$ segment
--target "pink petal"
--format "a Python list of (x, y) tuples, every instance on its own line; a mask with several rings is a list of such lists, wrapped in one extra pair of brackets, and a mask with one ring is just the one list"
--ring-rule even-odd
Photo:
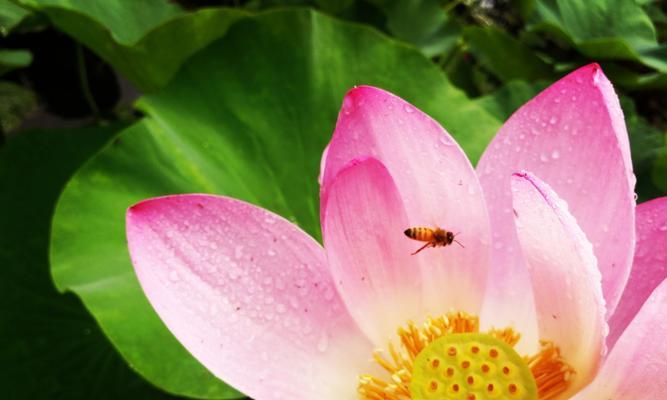
[(567, 362), (577, 370), (572, 390), (576, 390), (590, 381), (596, 372), (604, 351), (604, 342), (606, 331), (605, 308), (601, 285), (601, 278), (591, 244), (568, 210), (565, 202), (559, 199), (550, 187), (531, 174), (525, 172), (513, 175), (511, 182), (514, 212), (519, 242), (532, 282), (537, 313), (540, 339), (554, 342), (560, 349)]
[(411, 256), (415, 246), (403, 234), (407, 221), (405, 209), (391, 177), (384, 166), (375, 158), (368, 158), (352, 164), (341, 171), (329, 188), (329, 197), (324, 215), (325, 229), (323, 233), (325, 246), (331, 271), (343, 299), (361, 329), (378, 347), (385, 348), (388, 340), (394, 338), (397, 327), (404, 325), (408, 320), (420, 320), (426, 317), (421, 308), (422, 284), (418, 259)]
[(321, 186), (323, 180), (324, 172), (326, 166), (326, 162), (329, 148), (329, 144), (327, 144), (327, 145), (323, 151), (321, 158), (320, 165), (320, 172), (318, 176), (318, 182)]
[(218, 377), (255, 399), (338, 399), (355, 397), (356, 374), (366, 370), (371, 348), (348, 314), (336, 291), (325, 263), (323, 250), (316, 242), (291, 223), (263, 209), (229, 198), (205, 195), (180, 195), (147, 200), (129, 208), (127, 215), (127, 234), (131, 256), (139, 280), (150, 302), (170, 330), (195, 357)]
[(591, 64), (575, 71), (554, 84), (523, 106), (506, 122), (482, 156), (477, 168), (489, 208), (496, 250), (493, 255), (492, 280), (498, 284), (494, 290), (505, 295), (507, 310), (496, 315), (502, 320), (516, 313), (530, 313), (533, 306), (529, 298), (522, 293), (512, 292), (512, 288), (526, 286), (527, 280), (518, 250), (512, 217), (509, 178), (512, 172), (523, 169), (531, 171), (550, 184), (559, 195), (569, 204), (571, 212), (593, 245), (603, 279), (603, 286), (609, 317), (615, 308), (630, 271), (634, 246), (634, 181), (627, 134), (622, 112), (612, 86), (597, 64)]
[[(397, 232), (401, 234), (405, 228), (421, 226), (438, 227), (461, 234), (457, 238), (465, 247), (453, 246), (445, 248), (428, 249), (410, 258), (407, 268), (414, 268), (422, 264), (425, 310), (436, 315), (454, 308), (477, 314), (480, 310), (489, 262), (489, 227), (484, 200), (475, 172), (460, 147), (438, 123), (419, 110), (398, 97), (377, 88), (362, 86), (351, 90), (344, 99), (334, 135), (327, 154), (321, 197), (321, 210), (325, 209), (331, 186), (338, 173), (352, 160), (365, 157), (374, 157), (387, 167), (405, 207), (407, 219)], [(403, 237), (403, 241), (411, 242), (410, 250), (415, 251), (420, 244)], [(326, 220), (322, 223), (326, 230)], [(464, 295), (462, 288), (468, 290)]]
[(637, 236), (637, 243), (632, 272), (618, 307), (610, 320), (610, 333), (606, 343), (611, 348), (626, 327), (652, 292), (667, 276), (667, 196), (638, 205), (636, 214), (637, 226), (636, 230)]
[(664, 281), (656, 288), (622, 335), (610, 353), (597, 377), (588, 388), (576, 396), (576, 400), (604, 400), (608, 399), (619, 400), (653, 400), (664, 399), (667, 392), (667, 342), (665, 338), (667, 331), (667, 280)]

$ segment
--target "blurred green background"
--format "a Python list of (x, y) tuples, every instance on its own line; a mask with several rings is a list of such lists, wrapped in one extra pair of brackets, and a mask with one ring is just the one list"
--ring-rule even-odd
[(353, 85), (368, 84), (382, 87), (407, 99), (443, 124), (475, 163), (492, 136), (514, 110), (556, 79), (589, 62), (598, 61), (620, 95), (630, 136), (639, 202), (667, 194), (667, 2), (645, 0), (314, 0), (310, 1), (134, 0), (0, 0), (0, 342), (2, 399), (148, 399), (175, 398), (231, 399), (244, 397), (207, 372), (174, 339), (149, 307), (133, 275), (124, 237), (124, 211), (130, 204), (147, 197), (172, 193), (201, 192), (225, 194), (250, 201), (286, 216), (319, 239), (317, 175), (321, 153), (332, 133), (342, 96)]

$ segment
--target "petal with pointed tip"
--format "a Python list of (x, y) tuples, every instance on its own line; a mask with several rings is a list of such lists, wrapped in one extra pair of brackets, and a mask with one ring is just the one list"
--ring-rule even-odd
[[(344, 100), (333, 137), (328, 150), (321, 194), (321, 210), (325, 209), (331, 186), (338, 173), (352, 160), (364, 157), (374, 157), (384, 165), (393, 179), (399, 195), (405, 205), (406, 224), (400, 231), (414, 226), (439, 227), (460, 234), (457, 239), (466, 247), (452, 246), (446, 248), (428, 249), (414, 256), (411, 263), (421, 265), (425, 292), (424, 311), (438, 316), (452, 308), (478, 314), (481, 307), (489, 262), (489, 224), (481, 188), (471, 164), (459, 146), (437, 122), (399, 97), (374, 87), (360, 86), (349, 91)], [(323, 219), (325, 230), (327, 221)]]
[(170, 330), (193, 355), (218, 377), (255, 399), (300, 398), (336, 399), (353, 397), (356, 389), (356, 373), (365, 369), (371, 349), (370, 344), (351, 319), (337, 293), (327, 269), (322, 247), (291, 223), (263, 209), (229, 198), (206, 195), (179, 195), (146, 200), (130, 208), (127, 214), (127, 234), (132, 261), (143, 289), (154, 308)]
[(359, 326), (378, 347), (384, 348), (388, 340), (395, 337), (396, 328), (411, 320), (418, 320), (425, 317), (421, 308), (422, 282), (419, 266), (419, 260), (410, 254), (414, 251), (415, 243), (406, 238), (403, 232), (408, 222), (404, 206), (391, 177), (384, 166), (375, 158), (368, 158), (352, 163), (341, 171), (329, 188), (329, 197), (324, 215), (325, 221), (324, 242), (331, 271), (343, 299)]
[(600, 276), (592, 246), (572, 215), (568, 211), (567, 206), (548, 185), (529, 173), (523, 172), (513, 175), (511, 182), (517, 234), (526, 266), (532, 283), (538, 320), (539, 338), (552, 342), (559, 347), (564, 358), (576, 370), (570, 390), (570, 395), (592, 380), (597, 370), (603, 354), (606, 333), (605, 308)]
[(530, 314), (533, 306), (529, 298), (520, 293), (511, 296), (511, 287), (524, 287), (528, 281), (519, 253), (511, 210), (510, 176), (513, 172), (524, 169), (534, 173), (550, 184), (569, 205), (571, 212), (593, 245), (603, 279), (603, 287), (610, 317), (620, 297), (630, 271), (634, 247), (634, 181), (627, 133), (622, 112), (614, 89), (597, 64), (591, 64), (577, 70), (558, 81), (523, 106), (507, 121), (487, 148), (477, 167), (489, 208), (494, 242), (497, 246), (493, 254), (492, 280), (498, 284), (494, 289), (501, 294), (505, 293), (505, 311), (497, 310), (495, 316), (500, 322), (516, 315)]

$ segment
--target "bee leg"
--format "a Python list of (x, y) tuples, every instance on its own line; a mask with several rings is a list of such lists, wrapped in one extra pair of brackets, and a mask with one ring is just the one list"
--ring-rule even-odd
[(428, 242), (423, 246), (413, 253), (410, 255), (414, 255), (418, 253), (426, 248), (430, 246), (434, 246), (434, 243), (432, 242)]

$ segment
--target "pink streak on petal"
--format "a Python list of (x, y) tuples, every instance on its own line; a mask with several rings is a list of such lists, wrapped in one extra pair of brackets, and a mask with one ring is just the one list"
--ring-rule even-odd
[[(344, 99), (334, 135), (329, 148), (321, 193), (321, 210), (325, 210), (330, 187), (336, 176), (346, 164), (357, 158), (374, 157), (384, 164), (392, 177), (406, 210), (407, 221), (400, 231), (414, 226), (439, 227), (461, 234), (458, 238), (466, 248), (455, 245), (447, 248), (427, 249), (411, 258), (413, 268), (420, 263), (424, 277), (424, 312), (437, 315), (455, 308), (478, 314), (480, 309), (489, 265), (489, 224), (481, 188), (472, 166), (459, 146), (438, 123), (407, 102), (378, 88), (363, 86), (351, 90)], [(465, 296), (459, 296), (461, 287), (469, 290)]]
[(653, 400), (664, 399), (667, 392), (667, 342), (664, 337), (667, 330), (667, 280), (663, 280), (661, 284), (656, 288), (627, 328), (620, 337), (609, 355), (595, 380), (581, 393), (574, 398), (578, 400), (605, 400), (609, 399), (618, 400)]
[(363, 332), (380, 348), (385, 348), (389, 339), (395, 339), (396, 328), (411, 320), (420, 320), (426, 317), (421, 308), (422, 283), (418, 260), (410, 255), (417, 244), (406, 239), (403, 232), (408, 223), (405, 209), (392, 179), (384, 166), (375, 158), (367, 158), (353, 163), (341, 171), (329, 188), (329, 198), (324, 215), (324, 242), (332, 274), (344, 301)]
[(127, 214), (127, 234), (131, 256), (139, 280), (150, 302), (170, 330), (195, 357), (218, 377), (255, 399), (337, 399), (355, 397), (356, 373), (366, 369), (371, 347), (351, 319), (337, 293), (327, 269), (322, 247), (291, 223), (265, 210), (230, 198), (206, 195), (179, 195), (146, 200), (130, 208)]
[(563, 356), (577, 370), (571, 390), (576, 390), (591, 381), (597, 370), (602, 357), (607, 329), (600, 273), (596, 266), (596, 261), (591, 244), (568, 210), (566, 205), (548, 185), (529, 173), (523, 172), (512, 176), (511, 184), (518, 238), (534, 289), (534, 295), (538, 321), (539, 335), (542, 340), (550, 340), (560, 347)]
[(611, 348), (651, 293), (667, 276), (667, 197), (663, 197), (638, 205), (636, 214), (637, 226), (637, 245), (631, 275), (618, 307), (610, 320), (610, 334), (607, 340), (607, 345)]
[(608, 306), (608, 318), (615, 308), (630, 271), (634, 246), (634, 182), (628, 139), (623, 116), (617, 97), (612, 86), (597, 64), (591, 64), (575, 71), (557, 82), (520, 108), (504, 125), (486, 150), (477, 167), (489, 208), (494, 244), (492, 279), (497, 296), (505, 294), (506, 310), (495, 314), (497, 325), (516, 315), (531, 315), (533, 306), (529, 297), (519, 292), (512, 292), (512, 288), (525, 287), (528, 281), (519, 255), (512, 217), (509, 178), (512, 172), (523, 169), (531, 171), (550, 184), (554, 189), (570, 206), (570, 210), (593, 245), (603, 278), (603, 287)]

